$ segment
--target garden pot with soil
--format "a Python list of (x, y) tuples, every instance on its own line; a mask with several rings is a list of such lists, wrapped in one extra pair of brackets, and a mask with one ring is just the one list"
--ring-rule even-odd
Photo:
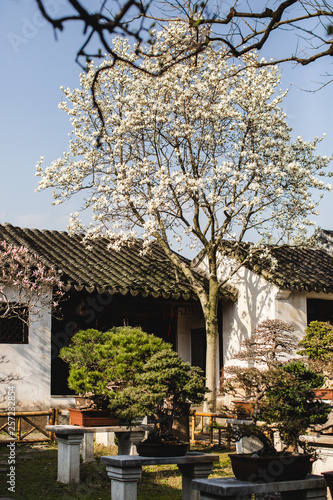
[(149, 457), (163, 457), (182, 456), (186, 454), (189, 449), (189, 444), (180, 442), (159, 442), (143, 441), (143, 442), (136, 444), (137, 451), (140, 456)]
[(107, 426), (114, 426), (119, 425), (119, 420), (111, 416), (109, 410), (88, 409), (69, 408), (70, 418), (70, 423), (73, 425), (78, 425), (82, 427)]
[(250, 455), (246, 454), (230, 454), (232, 469), (236, 479), (254, 482), (263, 482), (267, 483), (271, 482), (301, 480), (305, 479), (306, 475), (311, 472), (311, 454), (301, 454), (297, 455), (291, 454), (286, 454), (274, 456), (259, 456), (255, 454)]

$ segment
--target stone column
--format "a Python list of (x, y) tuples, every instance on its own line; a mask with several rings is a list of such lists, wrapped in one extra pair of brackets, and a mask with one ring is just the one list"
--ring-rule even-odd
[(85, 462), (86, 462), (94, 460), (94, 435), (93, 433), (85, 432), (84, 435), (81, 447), (81, 455), (84, 463)]
[(64, 483), (80, 483), (80, 446), (84, 435), (83, 431), (82, 433), (72, 434), (62, 434), (56, 435), (58, 442), (58, 481)]
[(135, 443), (141, 442), (144, 438), (145, 434), (145, 431), (130, 431), (126, 432), (114, 432), (118, 440), (118, 455), (138, 455), (136, 450)]
[(111, 500), (137, 500), (137, 482), (140, 478), (142, 473), (142, 466), (128, 467), (116, 467), (106, 465), (106, 471), (108, 476), (111, 480)]
[(97, 432), (95, 436), (95, 441), (97, 444), (101, 444), (105, 446), (113, 446), (115, 445), (115, 441), (114, 436), (115, 438), (114, 432)]
[(208, 462), (206, 463), (182, 464), (178, 464), (178, 467), (181, 472), (182, 476), (182, 500), (200, 500), (200, 491), (192, 489), (192, 479), (206, 479), (211, 474), (213, 466), (213, 462)]

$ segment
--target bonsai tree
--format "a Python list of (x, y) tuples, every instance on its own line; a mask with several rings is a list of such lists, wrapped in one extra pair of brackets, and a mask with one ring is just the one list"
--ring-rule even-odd
[(171, 441), (176, 439), (172, 436), (172, 426), (175, 416), (189, 416), (191, 403), (197, 405), (203, 402), (206, 390), (204, 377), (201, 369), (183, 361), (178, 354), (170, 349), (166, 349), (157, 352), (151, 356), (143, 366), (141, 371), (137, 371), (122, 391), (112, 393), (110, 399), (110, 409), (121, 419), (130, 423), (139, 417), (147, 416), (154, 424), (154, 430), (148, 437), (148, 441)]
[(312, 426), (325, 423), (327, 419), (330, 409), (329, 405), (324, 404), (317, 399), (314, 394), (313, 389), (322, 384), (324, 379), (323, 375), (315, 373), (312, 369), (306, 366), (301, 361), (297, 360), (281, 366), (273, 371), (274, 383), (270, 382), (268, 385), (264, 400), (259, 413), (260, 418), (269, 424), (274, 424), (279, 432), (282, 440), (289, 449), (297, 451), (298, 447), (305, 448), (307, 443), (299, 440), (299, 436), (305, 433)]
[[(296, 451), (300, 445), (303, 449), (306, 445), (298, 439), (310, 426), (324, 423), (330, 411), (329, 406), (317, 400), (313, 391), (323, 380), (323, 376), (314, 372), (310, 367), (306, 367), (301, 361), (292, 359), (296, 352), (298, 341), (292, 325), (278, 320), (267, 320), (259, 325), (250, 338), (244, 341), (236, 358), (243, 361), (248, 360), (253, 366), (236, 366), (228, 369), (229, 377), (224, 385), (224, 393), (242, 394), (248, 397), (252, 404), (251, 425), (243, 425), (235, 427), (234, 438), (238, 440), (242, 437), (256, 436), (262, 442), (262, 449), (257, 453), (262, 455), (277, 454), (274, 446), (272, 429), (278, 430), (286, 449)], [(263, 425), (258, 425), (259, 419)]]
[(129, 424), (148, 415), (155, 425), (155, 435), (160, 439), (170, 438), (174, 416), (190, 414), (190, 404), (199, 404), (203, 401), (206, 389), (203, 373), (199, 368), (193, 367), (181, 360), (170, 344), (152, 334), (145, 333), (140, 328), (124, 327), (116, 327), (104, 333), (93, 329), (78, 332), (73, 338), (70, 345), (61, 349), (60, 356), (70, 366), (68, 382), (69, 386), (78, 393), (89, 397), (92, 402), (91, 408), (110, 409), (111, 413)]
[(300, 350), (297, 353), (306, 357), (306, 361), (316, 372), (325, 374), (327, 385), (332, 385), (331, 379), (333, 379), (333, 327), (329, 322), (311, 321), (305, 331), (305, 335), (299, 343)]
[(113, 392), (118, 391), (128, 384), (136, 374), (141, 372), (144, 365), (151, 356), (157, 352), (172, 349), (171, 345), (154, 335), (143, 332), (140, 328), (124, 327), (115, 327), (105, 333), (93, 329), (83, 330), (74, 335), (69, 346), (60, 350), (59, 357), (69, 364), (69, 371), (68, 386), (78, 394), (87, 396), (91, 402), (90, 408), (108, 409), (110, 402), (110, 396)]
[(278, 320), (266, 320), (260, 324), (252, 334), (250, 338), (243, 340), (240, 350), (233, 358), (242, 362), (235, 366), (231, 366), (225, 369), (226, 380), (221, 391), (250, 402), (252, 411), (251, 415), (254, 424), (257, 419), (260, 405), (264, 398), (268, 387), (274, 381), (274, 377), (273, 373), (275, 369), (287, 361), (288, 357), (292, 357), (295, 353), (298, 342), (297, 336), (295, 335), (293, 326), (285, 322)]
[(153, 435), (159, 439), (170, 439), (174, 416), (189, 415), (191, 404), (200, 404), (204, 399), (206, 388), (203, 374), (200, 368), (193, 367), (181, 360), (177, 353), (172, 350), (172, 346), (154, 335), (145, 333), (140, 328), (118, 327), (103, 333), (96, 330), (86, 330), (78, 332), (73, 338), (70, 345), (61, 349), (60, 357), (70, 365), (68, 383), (69, 387), (79, 393), (88, 396), (95, 408), (107, 408), (122, 421), (130, 424), (147, 416), (155, 423), (155, 429)]

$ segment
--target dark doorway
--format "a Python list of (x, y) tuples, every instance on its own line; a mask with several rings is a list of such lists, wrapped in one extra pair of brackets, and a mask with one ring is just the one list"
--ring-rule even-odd
[(200, 367), (205, 373), (206, 367), (206, 332), (205, 328), (200, 328), (196, 329), (191, 329), (191, 365)]
[(308, 325), (311, 321), (320, 321), (329, 322), (333, 324), (333, 300), (311, 299), (307, 299), (307, 321)]
[[(67, 383), (68, 373), (68, 366), (58, 356), (61, 347), (68, 345), (73, 335), (80, 330), (93, 329), (105, 331), (115, 326), (140, 326), (143, 331), (154, 334), (176, 347), (178, 305), (183, 305), (185, 301), (149, 297), (145, 298), (140, 295), (134, 297), (129, 294), (124, 296), (120, 294), (111, 295), (107, 293), (103, 294), (71, 291), (62, 304), (62, 319), (52, 319), (52, 350), (51, 373), (51, 395), (68, 395), (74, 393), (68, 387)], [(187, 305), (192, 302), (188, 300)]]

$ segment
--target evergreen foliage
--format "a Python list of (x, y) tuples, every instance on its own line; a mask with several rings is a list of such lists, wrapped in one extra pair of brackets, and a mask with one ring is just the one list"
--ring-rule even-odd
[(329, 322), (315, 321), (311, 321), (305, 331), (305, 335), (298, 345), (302, 348), (297, 352), (302, 356), (307, 356), (307, 361), (315, 371), (324, 373), (328, 378), (333, 378), (333, 327)]
[[(326, 404), (316, 399), (313, 390), (323, 384), (324, 377), (300, 361), (291, 357), (296, 354), (298, 343), (293, 326), (278, 320), (267, 320), (259, 325), (250, 338), (242, 342), (240, 352), (234, 357), (238, 359), (251, 361), (252, 366), (233, 366), (228, 371), (229, 376), (224, 385), (224, 392), (248, 399), (252, 406), (252, 425), (240, 426), (235, 433), (236, 440), (246, 436), (255, 436), (262, 442), (263, 447), (258, 454), (277, 454), (272, 437), (272, 429), (278, 430), (286, 449), (293, 449), (296, 453), (299, 447), (306, 448), (306, 444), (299, 439), (311, 426), (325, 423), (331, 408)], [(266, 424), (258, 426), (258, 420)]]
[(79, 331), (73, 338), (70, 345), (61, 349), (59, 357), (69, 364), (70, 370), (68, 381), (68, 386), (79, 394), (86, 395), (94, 402), (94, 406), (100, 408), (107, 408), (109, 404), (109, 396), (114, 391), (119, 390), (133, 379), (135, 374), (140, 373), (144, 364), (155, 353), (162, 350), (171, 350), (172, 346), (154, 335), (143, 332), (140, 328), (124, 327), (115, 327), (104, 333), (93, 329)]
[(201, 404), (207, 390), (202, 370), (185, 362), (172, 350), (172, 346), (154, 335), (143, 332), (140, 328), (124, 327), (115, 327), (104, 333), (92, 329), (78, 332), (73, 338), (71, 345), (62, 349), (59, 356), (70, 365), (69, 386), (78, 393), (88, 396), (94, 403), (94, 407), (107, 408), (124, 423), (131, 424), (147, 416), (155, 423), (154, 437), (170, 439), (174, 417), (188, 415), (192, 404)]
[(152, 437), (165, 438), (170, 439), (174, 417), (179, 416), (189, 415), (191, 403), (197, 405), (203, 402), (206, 390), (203, 373), (200, 368), (191, 366), (180, 358), (177, 353), (168, 348), (155, 353), (143, 366), (142, 371), (137, 372), (122, 391), (112, 393), (110, 408), (123, 420), (131, 422), (137, 418), (147, 416), (155, 423), (155, 429)]
[(321, 386), (324, 380), (323, 375), (318, 374), (298, 360), (296, 360), (277, 368), (272, 374), (272, 378), (275, 382), (268, 385), (264, 401), (260, 409), (260, 418), (269, 424), (276, 424), (281, 437), (283, 441), (287, 446), (291, 446), (296, 450), (301, 443), (299, 441), (299, 436), (306, 433), (307, 429), (314, 425), (323, 424), (327, 421), (327, 418), (330, 411), (330, 407), (315, 398), (314, 389)]

